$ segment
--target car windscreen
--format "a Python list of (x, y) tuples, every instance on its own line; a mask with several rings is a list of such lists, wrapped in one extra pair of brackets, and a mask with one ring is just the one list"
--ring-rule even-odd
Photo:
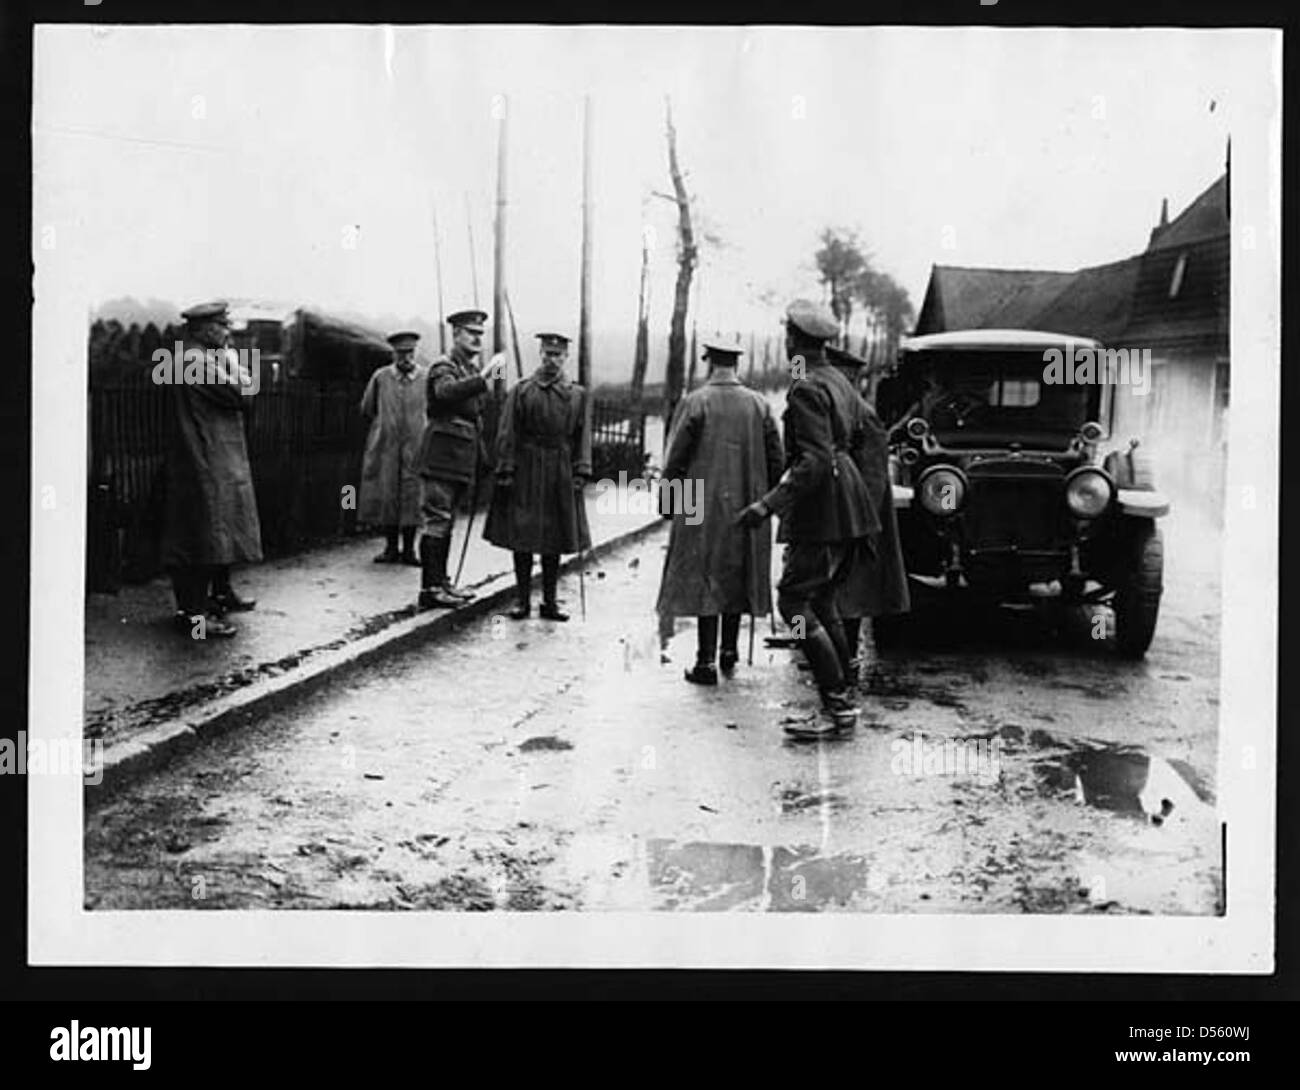
[(924, 361), (916, 374), (917, 414), (925, 417), (941, 440), (955, 444), (1023, 439), (1034, 441), (1067, 440), (1086, 420), (1096, 404), (1096, 386), (1045, 382), (1045, 363), (1039, 353), (984, 353), (966, 352)]

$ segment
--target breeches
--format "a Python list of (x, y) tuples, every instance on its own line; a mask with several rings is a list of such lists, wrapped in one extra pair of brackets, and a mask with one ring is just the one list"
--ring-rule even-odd
[(792, 543), (788, 545), (782, 575), (777, 587), (777, 606), (783, 619), (792, 626), (796, 624), (796, 618), (803, 618), (804, 630), (808, 634), (823, 627), (833, 630), (841, 624), (836, 599), (839, 588), (850, 575), (855, 545), (850, 541), (825, 543)]
[(451, 482), (427, 477), (422, 479), (421, 508), (421, 524), (424, 535), (433, 538), (450, 538), (457, 510), (469, 485), (457, 482)]

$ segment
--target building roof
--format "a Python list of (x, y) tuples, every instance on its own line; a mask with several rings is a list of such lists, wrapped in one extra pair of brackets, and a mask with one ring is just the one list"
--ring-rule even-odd
[(1148, 344), (1196, 343), (1226, 346), (1228, 319), (1228, 179), (1226, 174), (1218, 178), (1172, 221), (1154, 228), (1147, 250), (1122, 260), (1071, 272), (934, 266), (914, 332), (918, 335), (973, 329), (1053, 330), (1114, 345), (1128, 339)]
[(1180, 214), (1168, 224), (1159, 225), (1152, 230), (1147, 251), (1181, 246), (1227, 235), (1229, 230), (1228, 187), (1228, 176), (1225, 171)]

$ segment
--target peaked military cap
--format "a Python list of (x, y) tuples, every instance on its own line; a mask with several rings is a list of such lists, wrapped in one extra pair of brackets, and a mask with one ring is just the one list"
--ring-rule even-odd
[(808, 336), (820, 340), (827, 340), (839, 335), (839, 325), (834, 316), (827, 307), (805, 299), (800, 299), (790, 303), (786, 313), (787, 321)]
[(420, 338), (418, 333), (411, 331), (400, 331), (392, 334), (387, 337), (387, 342), (395, 348), (413, 347)]
[(465, 328), (479, 333), (483, 332), (488, 313), (478, 309), (465, 309), (449, 315), (445, 321), (453, 328)]
[(193, 306), (186, 310), (181, 312), (181, 317), (190, 322), (195, 322), (209, 320), (217, 318), (228, 318), (229, 306), (225, 300), (215, 300)]
[(570, 343), (571, 338), (564, 334), (552, 332), (540, 332), (535, 335), (542, 343), (543, 347), (562, 346), (566, 346)]
[(740, 356), (744, 351), (740, 344), (723, 337), (716, 337), (703, 340), (703, 349), (708, 356), (725, 360)]

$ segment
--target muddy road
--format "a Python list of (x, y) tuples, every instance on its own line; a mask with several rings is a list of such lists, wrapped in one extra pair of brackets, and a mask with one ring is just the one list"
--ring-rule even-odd
[(579, 619), (576, 575), (560, 586), (575, 618), (568, 624), (488, 618), (371, 669), (343, 676), (299, 704), (209, 743), (87, 813), (86, 902), (89, 909), (360, 908), (391, 910), (675, 910), (1210, 914), (1220, 910), (1220, 827), (1213, 805), (1218, 736), (1218, 588), (1215, 559), (1170, 537), (1165, 604), (1154, 644), (1145, 662), (1123, 662), (1091, 636), (1089, 618), (1002, 612), (940, 639), (869, 658), (860, 728), (848, 738), (809, 743), (787, 739), (780, 720), (814, 707), (815, 693), (793, 650), (767, 646), (767, 622), (760, 622), (749, 667), (745, 627), (738, 676), (709, 690), (681, 680), (694, 652), (694, 622), (681, 621), (664, 646), (653, 610), (666, 535), (662, 531), (588, 569), (586, 623)]

